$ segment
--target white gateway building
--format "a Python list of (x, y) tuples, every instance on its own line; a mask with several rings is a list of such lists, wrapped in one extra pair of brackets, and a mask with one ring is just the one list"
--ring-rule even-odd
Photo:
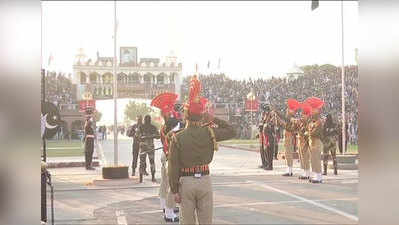
[[(166, 56), (162, 63), (159, 58), (137, 58), (137, 47), (121, 47), (119, 61), (117, 68), (117, 94), (118, 98), (137, 98), (150, 99), (162, 92), (168, 91), (177, 93), (180, 98), (180, 88), (182, 80), (182, 64), (177, 62), (177, 57), (173, 56)], [(77, 101), (82, 100), (84, 93), (90, 92), (94, 99), (108, 99), (113, 98), (113, 57), (100, 57), (98, 51), (96, 60), (86, 58), (82, 48), (76, 56), (73, 68), (73, 73), (72, 82), (77, 86), (76, 91)]]

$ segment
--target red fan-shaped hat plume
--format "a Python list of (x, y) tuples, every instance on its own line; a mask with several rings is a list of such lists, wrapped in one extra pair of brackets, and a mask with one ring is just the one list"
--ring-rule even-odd
[(324, 106), (325, 102), (320, 99), (316, 97), (311, 97), (307, 99), (306, 100), (305, 102), (309, 104), (313, 109), (320, 109)]
[(306, 115), (310, 116), (312, 112), (312, 107), (306, 102), (304, 102), (300, 104), (301, 110), (302, 108), (302, 113)]
[(186, 105), (190, 114), (192, 114), (199, 115), (203, 113), (205, 109), (205, 106), (208, 100), (206, 98), (200, 97), (200, 93), (202, 88), (202, 86), (196, 75), (194, 75), (191, 80), (190, 83), (189, 95), (188, 102)]
[(178, 95), (174, 93), (169, 92), (165, 92), (156, 96), (151, 102), (151, 106), (153, 106), (158, 108), (162, 111), (163, 115), (164, 113), (168, 113), (174, 111), (174, 105), (176, 102)]
[(301, 105), (297, 100), (293, 99), (288, 99), (287, 102), (288, 108), (293, 111), (297, 111), (301, 106)]

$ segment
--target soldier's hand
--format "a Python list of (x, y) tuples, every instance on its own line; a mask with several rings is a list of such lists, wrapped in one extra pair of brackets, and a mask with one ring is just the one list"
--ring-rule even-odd
[(204, 113), (203, 117), (204, 123), (207, 123), (213, 121), (213, 116), (210, 114), (206, 112), (207, 113)]
[(177, 194), (174, 194), (175, 202), (177, 203), (181, 203), (181, 197), (179, 193), (175, 193)]

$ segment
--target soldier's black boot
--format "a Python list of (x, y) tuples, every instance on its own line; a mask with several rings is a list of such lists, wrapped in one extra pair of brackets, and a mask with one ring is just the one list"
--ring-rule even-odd
[(132, 176), (135, 176), (135, 169), (132, 169)]
[(152, 182), (156, 182), (155, 176), (155, 172), (152, 172), (151, 174), (152, 178)]
[(327, 164), (323, 164), (323, 175), (327, 175)]
[(143, 181), (143, 174), (141, 172), (139, 175), (139, 183), (142, 183)]

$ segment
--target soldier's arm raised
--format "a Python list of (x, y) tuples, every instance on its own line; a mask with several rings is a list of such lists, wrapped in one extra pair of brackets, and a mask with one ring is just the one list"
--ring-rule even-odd
[(231, 139), (236, 136), (236, 132), (234, 128), (231, 124), (226, 121), (222, 120), (218, 118), (214, 117), (213, 122), (218, 126), (217, 128), (213, 128), (215, 135), (216, 140), (217, 142), (225, 140)]
[(180, 168), (180, 162), (179, 151), (180, 153), (179, 145), (175, 136), (173, 136), (169, 150), (170, 150), (168, 157), (168, 167), (169, 183), (172, 193), (176, 194), (177, 193), (179, 192), (179, 188)]

